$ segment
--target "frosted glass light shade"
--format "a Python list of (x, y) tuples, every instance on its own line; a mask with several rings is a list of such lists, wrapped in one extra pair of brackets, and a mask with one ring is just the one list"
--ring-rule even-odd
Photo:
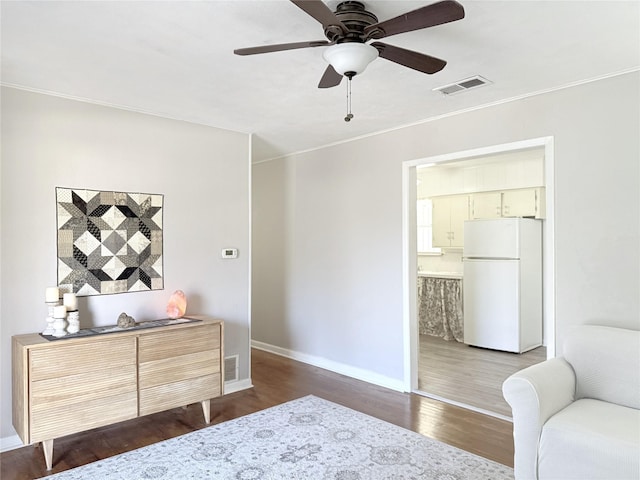
[(378, 50), (370, 45), (361, 43), (341, 43), (329, 47), (324, 51), (323, 56), (326, 61), (331, 64), (336, 72), (343, 75), (347, 72), (354, 72), (358, 74), (362, 73), (373, 60), (378, 57)]

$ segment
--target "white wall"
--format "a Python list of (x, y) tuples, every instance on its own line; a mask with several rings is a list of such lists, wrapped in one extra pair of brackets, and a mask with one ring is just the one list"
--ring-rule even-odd
[[(2, 438), (5, 445), (14, 434), (11, 417), (11, 335), (41, 331), (45, 325), (44, 287), (57, 284), (55, 186), (164, 194), (164, 290), (79, 298), (81, 327), (115, 324), (119, 313), (125, 311), (138, 321), (166, 317), (165, 309), (170, 293), (181, 288), (187, 295), (187, 313), (212, 315), (225, 319), (225, 355), (239, 354), (241, 379), (249, 378), (250, 162), (250, 139), (248, 135), (8, 88), (2, 88), (1, 243), (1, 354), (0, 387)], [(238, 260), (222, 260), (219, 253), (223, 247), (239, 248)]]
[[(353, 143), (337, 149), (310, 153), (311, 161), (285, 159), (258, 164), (253, 166), (253, 279), (252, 316), (259, 319), (252, 326), (252, 338), (268, 349), (275, 345), (279, 352), (358, 377), (376, 377), (379, 383), (398, 387), (395, 376), (402, 365), (402, 356), (387, 355), (387, 347), (402, 344), (402, 313), (400, 297), (389, 285), (402, 284), (401, 271), (396, 266), (401, 245), (394, 246), (401, 231), (401, 205), (386, 200), (401, 196), (401, 183), (387, 180), (397, 176), (398, 164), (373, 160)], [(389, 322), (397, 322), (398, 328), (389, 328)], [(393, 250), (384, 251), (389, 244)], [(335, 152), (345, 151), (344, 156)]]
[[(400, 384), (404, 377), (402, 323), (402, 162), (529, 139), (553, 136), (555, 148), (555, 287), (558, 354), (566, 331), (574, 324), (597, 323), (640, 329), (640, 117), (640, 80), (637, 72), (489, 107), (253, 166), (253, 202), (271, 213), (266, 217), (253, 217), (253, 228), (261, 233), (258, 241), (280, 246), (287, 261), (281, 264), (270, 261), (266, 252), (253, 255), (253, 277), (271, 276), (268, 310), (254, 282), (252, 338), (254, 343), (348, 373), (353, 371), (391, 386)], [(280, 224), (266, 224), (276, 216)]]

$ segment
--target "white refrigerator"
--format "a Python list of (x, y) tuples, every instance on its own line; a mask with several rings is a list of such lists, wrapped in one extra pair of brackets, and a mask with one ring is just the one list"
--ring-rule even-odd
[(463, 282), (464, 344), (510, 352), (521, 353), (542, 345), (542, 242), (541, 221), (523, 218), (467, 220), (464, 225)]

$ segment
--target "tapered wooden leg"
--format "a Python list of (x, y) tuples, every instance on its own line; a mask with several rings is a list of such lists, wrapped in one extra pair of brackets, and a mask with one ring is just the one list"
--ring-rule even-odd
[(42, 442), (43, 450), (45, 458), (46, 466), (47, 470), (51, 470), (52, 468), (53, 450), (53, 439), (48, 439), (50, 440), (45, 440)]
[(210, 422), (210, 401), (209, 399), (207, 400), (203, 400), (201, 403), (203, 410), (205, 421), (208, 425)]

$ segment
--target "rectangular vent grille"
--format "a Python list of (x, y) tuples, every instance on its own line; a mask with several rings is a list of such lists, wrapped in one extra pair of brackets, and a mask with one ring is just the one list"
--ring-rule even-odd
[(224, 382), (231, 381), (238, 381), (238, 365), (239, 355), (233, 355), (228, 357), (225, 357), (224, 362)]
[(438, 91), (445, 95), (449, 95), (457, 93), (482, 86), (491, 83), (490, 81), (480, 76), (476, 76), (474, 77), (468, 78), (449, 85), (444, 86), (433, 89), (434, 91)]

